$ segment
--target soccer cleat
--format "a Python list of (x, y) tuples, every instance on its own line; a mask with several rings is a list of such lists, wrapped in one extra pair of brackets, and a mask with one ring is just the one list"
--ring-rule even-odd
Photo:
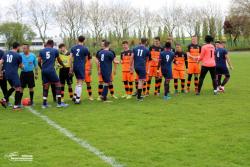
[(186, 93), (185, 90), (181, 90), (181, 93), (185, 94)]
[(160, 96), (160, 93), (157, 93), (157, 96)]
[(64, 108), (69, 106), (69, 105), (63, 102), (61, 104), (57, 104), (57, 108)]
[(14, 105), (13, 108), (14, 111), (20, 111), (22, 109), (21, 106), (18, 106)]
[(214, 90), (214, 94), (215, 96), (218, 95), (218, 91), (216, 90)]
[(144, 98), (142, 97), (138, 98), (137, 97), (137, 101), (142, 102), (144, 101)]
[(119, 98), (114, 95), (110, 96), (115, 99), (117, 99)]
[(42, 109), (50, 108), (49, 107), (49, 105), (47, 103), (46, 105), (42, 105)]
[(149, 92), (145, 93), (144, 97), (149, 97), (149, 93), (147, 93)]
[(219, 91), (223, 93), (225, 92), (225, 88), (222, 86), (220, 86)]
[(164, 100), (170, 100), (171, 98), (171, 96), (167, 95), (168, 96), (164, 96)]
[(190, 88), (188, 87), (186, 91), (188, 93), (190, 93)]
[(127, 100), (132, 99), (132, 95), (128, 95), (126, 98)]
[(1, 99), (0, 104), (1, 102), (1, 105), (5, 108), (7, 108), (7, 103), (5, 99)]
[(137, 96), (139, 94), (137, 92), (133, 92), (135, 93), (131, 96)]
[(120, 97), (122, 98), (127, 98), (128, 95), (127, 94), (122, 96)]
[(173, 94), (178, 95), (179, 94), (178, 90), (175, 90), (175, 93)]
[(9, 102), (7, 102), (7, 106), (10, 107), (14, 106)]
[(196, 92), (196, 96), (200, 96), (200, 93), (198, 92)]
[(72, 101), (75, 102), (76, 100), (75, 96), (74, 98), (73, 96)]
[(97, 99), (97, 101), (102, 101), (102, 99), (100, 95)]
[(94, 101), (94, 99), (91, 95), (88, 99), (88, 100), (93, 101)]
[(80, 104), (80, 102), (81, 104), (80, 99), (75, 99), (77, 100), (73, 103), (78, 104)]

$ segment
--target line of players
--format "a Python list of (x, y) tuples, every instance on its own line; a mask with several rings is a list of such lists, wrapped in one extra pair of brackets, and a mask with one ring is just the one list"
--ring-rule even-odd
[[(164, 78), (164, 99), (170, 99), (169, 86), (170, 80), (174, 79), (175, 94), (178, 94), (178, 80), (181, 80), (181, 93), (190, 92), (190, 87), (193, 74), (194, 76), (195, 93), (199, 95), (206, 74), (209, 70), (213, 81), (214, 91), (215, 95), (219, 91), (224, 91), (224, 87), (230, 77), (227, 65), (232, 69), (232, 65), (228, 56), (228, 52), (224, 48), (224, 44), (219, 41), (216, 42), (216, 51), (212, 44), (213, 40), (212, 36), (207, 36), (205, 40), (207, 44), (202, 47), (198, 45), (197, 36), (192, 36), (192, 42), (188, 47), (188, 53), (183, 52), (181, 45), (177, 44), (175, 49), (172, 48), (172, 40), (170, 37), (162, 49), (161, 42), (159, 37), (154, 37), (154, 45), (149, 48), (146, 47), (148, 39), (142, 38), (139, 45), (130, 51), (128, 41), (123, 41), (122, 45), (124, 50), (121, 54), (121, 62), (116, 57), (115, 52), (110, 49), (110, 43), (105, 40), (102, 41), (101, 48), (96, 55), (96, 62), (98, 69), (99, 82), (98, 91), (98, 100), (107, 101), (108, 90), (110, 89), (111, 97), (117, 98), (114, 94), (114, 87), (112, 81), (117, 69), (117, 66), (120, 62), (122, 66), (122, 80), (124, 84), (126, 94), (121, 97), (131, 99), (133, 91), (133, 82), (135, 82), (136, 91), (134, 95), (137, 96), (137, 100), (142, 101), (144, 96), (148, 96), (150, 90), (152, 78), (155, 78), (155, 89), (154, 94), (159, 96), (163, 76)], [(23, 94), (23, 89), (28, 85), (30, 92), (30, 105), (33, 104), (35, 81), (38, 75), (38, 66), (42, 69), (43, 91), (43, 108), (49, 107), (47, 101), (49, 86), (52, 83), (52, 92), (58, 104), (57, 107), (66, 107), (69, 105), (63, 102), (65, 85), (67, 83), (70, 97), (76, 104), (80, 104), (83, 82), (86, 82), (89, 95), (89, 100), (93, 100), (91, 84), (92, 58), (88, 49), (84, 45), (85, 38), (81, 35), (78, 39), (78, 44), (71, 48), (69, 53), (64, 44), (59, 44), (59, 51), (53, 48), (54, 44), (53, 40), (48, 40), (44, 49), (40, 51), (37, 62), (34, 54), (29, 52), (29, 45), (23, 45), (23, 53), (18, 54), (20, 45), (17, 43), (13, 43), (13, 49), (5, 54), (1, 51), (0, 63), (4, 67), (0, 66), (1, 76), (1, 87), (5, 97), (1, 100), (1, 104), (6, 107), (9, 101), (9, 96), (16, 90), (14, 109), (20, 109), (20, 105)], [(77, 80), (75, 90), (73, 95), (72, 81), (73, 73)], [(58, 78), (55, 67), (56, 58), (60, 69)], [(186, 68), (188, 73), (187, 88), (185, 91), (185, 80)], [(18, 72), (18, 67), (23, 68), (19, 79)], [(7, 90), (7, 81), (11, 84), (11, 89)], [(202, 71), (200, 69), (199, 61), (203, 62)], [(222, 75), (226, 78), (221, 82)], [(135, 70), (137, 77), (133, 78)], [(200, 71), (202, 72), (199, 83), (199, 78)], [(205, 66), (210, 63), (213, 65)], [(114, 69), (111, 67), (114, 63)], [(207, 47), (208, 50), (202, 49)]]

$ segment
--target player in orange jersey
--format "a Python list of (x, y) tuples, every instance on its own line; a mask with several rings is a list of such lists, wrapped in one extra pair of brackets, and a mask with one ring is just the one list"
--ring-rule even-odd
[(93, 56), (89, 55), (85, 65), (85, 81), (87, 86), (87, 90), (89, 97), (88, 99), (91, 101), (92, 101), (94, 100), (92, 96), (92, 89), (91, 85), (92, 79), (91, 74), (92, 76), (92, 57)]

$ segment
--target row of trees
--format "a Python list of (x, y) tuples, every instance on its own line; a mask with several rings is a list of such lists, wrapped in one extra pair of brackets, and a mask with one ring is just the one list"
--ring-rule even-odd
[[(197, 35), (200, 38), (210, 34), (218, 39), (222, 39), (225, 33), (228, 37), (236, 45), (240, 36), (249, 39), (249, 8), (250, 0), (233, 0), (229, 15), (225, 18), (221, 10), (218, 6), (211, 4), (207, 4), (202, 7), (195, 7), (165, 4), (163, 7), (156, 11), (152, 11), (146, 8), (142, 9), (136, 8), (130, 5), (130, 3), (119, 0), (113, 2), (112, 4), (106, 5), (97, 0), (93, 0), (87, 4), (82, 0), (62, 0), (57, 6), (48, 0), (41, 1), (37, 0), (31, 0), (25, 4), (21, 0), (18, 0), (9, 8), (7, 16), (12, 18), (15, 22), (33, 27), (43, 42), (48, 38), (47, 34), (49, 29), (58, 29), (61, 38), (69, 45), (73, 44), (77, 36), (83, 34), (91, 39), (91, 43), (94, 45), (103, 38), (107, 38), (118, 43), (118, 44), (124, 39), (134, 40), (143, 36), (152, 39), (153, 36), (160, 36), (164, 41), (169, 36), (174, 36), (177, 41), (184, 41), (187, 36)], [(1, 30), (0, 28), (0, 34), (3, 34)], [(7, 20), (11, 18), (4, 18)]]

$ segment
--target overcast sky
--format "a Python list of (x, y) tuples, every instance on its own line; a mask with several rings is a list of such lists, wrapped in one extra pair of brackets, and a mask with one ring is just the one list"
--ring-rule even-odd
[[(147, 8), (152, 11), (157, 10), (162, 8), (162, 6), (168, 4), (166, 5), (172, 6), (174, 3), (177, 7), (177, 5), (188, 6), (198, 6), (196, 7), (203, 6), (209, 4), (214, 4), (220, 8), (222, 13), (226, 14), (228, 10), (229, 5), (231, 0), (119, 0), (121, 1), (127, 1), (131, 3), (131, 5), (135, 7), (136, 8), (140, 8), (142, 9)], [(17, 1), (15, 0), (0, 0), (0, 7), (1, 21), (6, 20), (4, 16), (5, 16), (5, 12), (8, 7), (9, 6)], [(102, 1), (104, 0), (99, 0), (99, 2), (108, 4), (118, 0), (108, 0)], [(60, 0), (51, 0), (53, 3), (58, 4), (62, 1)], [(53, 29), (51, 30), (50, 30), (48, 35), (50, 35), (55, 34), (55, 30)], [(29, 0), (20, 0), (23, 1), (25, 3), (31, 1)], [(92, 0), (85, 0), (86, 3), (90, 2)]]

